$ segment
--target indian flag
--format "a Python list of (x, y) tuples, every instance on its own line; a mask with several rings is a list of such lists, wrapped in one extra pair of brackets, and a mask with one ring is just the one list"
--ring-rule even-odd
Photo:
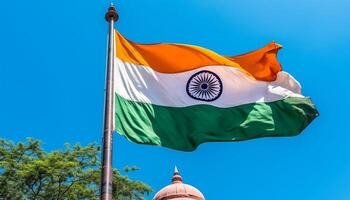
[(238, 141), (262, 137), (283, 136), (296, 136), (319, 114), (311, 100), (301, 94), (301, 85), (289, 74), (282, 71), (280, 64), (277, 60), (276, 55), (281, 46), (273, 42), (262, 48), (246, 54), (231, 57), (220, 55), (210, 50), (196, 46), (180, 44), (139, 44), (129, 41), (116, 31), (115, 36), (114, 80), (115, 100), (115, 131), (136, 143), (156, 145), (183, 151), (192, 151), (203, 142)]

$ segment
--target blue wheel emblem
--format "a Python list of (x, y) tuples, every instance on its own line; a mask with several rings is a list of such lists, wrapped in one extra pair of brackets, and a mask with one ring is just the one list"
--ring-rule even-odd
[(188, 80), (186, 89), (187, 93), (191, 98), (202, 101), (206, 101), (208, 102), (213, 101), (217, 99), (221, 96), (223, 87), (220, 79), (219, 76), (212, 72), (205, 70), (198, 72), (191, 76), (192, 77)]

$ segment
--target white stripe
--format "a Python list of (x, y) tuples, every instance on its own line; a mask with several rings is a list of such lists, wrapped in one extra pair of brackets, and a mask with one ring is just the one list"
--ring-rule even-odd
[[(279, 72), (276, 81), (268, 82), (253, 80), (236, 68), (224, 66), (208, 66), (185, 72), (169, 74), (157, 72), (150, 68), (145, 66), (124, 62), (117, 58), (115, 60), (115, 76), (114, 80), (115, 84), (114, 88), (117, 94), (126, 99), (139, 102), (149, 103), (157, 105), (175, 107), (183, 107), (202, 104), (207, 104), (222, 108), (257, 102), (270, 102), (283, 99), (289, 97), (303, 97), (300, 93), (301, 89), (300, 85), (292, 76), (285, 72)], [(213, 72), (219, 76), (223, 85), (223, 92), (219, 98), (211, 102), (195, 100), (188, 95), (186, 91), (186, 84), (192, 75), (202, 70), (207, 70)]]

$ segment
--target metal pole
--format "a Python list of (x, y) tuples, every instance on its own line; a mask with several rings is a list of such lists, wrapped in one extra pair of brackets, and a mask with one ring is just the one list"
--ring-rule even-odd
[(114, 6), (111, 4), (105, 16), (106, 19), (109, 23), (109, 31), (108, 54), (108, 58), (106, 78), (105, 101), (104, 113), (103, 146), (102, 152), (101, 187), (101, 193), (100, 200), (112, 200), (112, 180), (113, 176), (112, 167), (112, 145), (113, 119), (113, 111), (114, 101), (113, 94), (114, 96), (113, 83), (113, 79), (114, 47), (114, 22), (118, 20), (118, 15)]

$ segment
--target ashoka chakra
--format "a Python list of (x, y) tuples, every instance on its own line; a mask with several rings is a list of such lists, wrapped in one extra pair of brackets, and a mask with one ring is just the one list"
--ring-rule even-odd
[(197, 100), (206, 101), (213, 101), (219, 98), (222, 93), (223, 86), (219, 76), (212, 72), (205, 70), (198, 72), (191, 76), (191, 77), (187, 83), (186, 91), (189, 96)]

